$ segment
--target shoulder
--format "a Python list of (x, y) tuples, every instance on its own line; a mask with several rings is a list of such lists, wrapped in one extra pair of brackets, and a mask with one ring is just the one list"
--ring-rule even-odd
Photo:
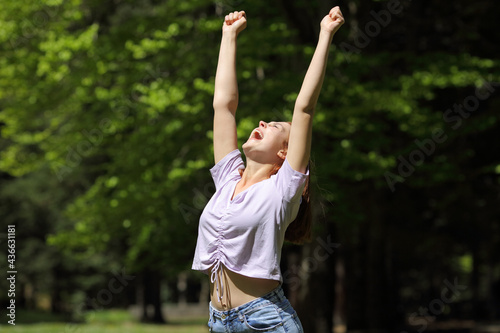
[(274, 178), (274, 183), (284, 200), (288, 202), (293, 201), (301, 199), (300, 198), (306, 182), (309, 176), (309, 168), (307, 168), (305, 173), (295, 170), (291, 167), (287, 159), (285, 159), (282, 166), (278, 171)]

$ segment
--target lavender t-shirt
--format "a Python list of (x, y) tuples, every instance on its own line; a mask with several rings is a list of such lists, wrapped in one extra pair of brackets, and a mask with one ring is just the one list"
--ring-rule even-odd
[(201, 271), (207, 274), (209, 269), (214, 266), (214, 271), (221, 263), (232, 271), (250, 277), (283, 281), (280, 269), (281, 250), (284, 240), (285, 231), (289, 224), (295, 219), (299, 209), (301, 196), (308, 173), (304, 174), (293, 169), (286, 159), (276, 175), (255, 184), (238, 194), (231, 200), (236, 185), (241, 178), (238, 170), (245, 167), (239, 150), (234, 150), (228, 154), (210, 170), (217, 190), (206, 206), (200, 218), (197, 242), (192, 269)]

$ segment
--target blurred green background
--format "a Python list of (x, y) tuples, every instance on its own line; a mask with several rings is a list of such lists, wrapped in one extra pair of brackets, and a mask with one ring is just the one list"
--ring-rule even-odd
[[(208, 292), (208, 277), (190, 270), (200, 213), (215, 189), (208, 170), (214, 162), (211, 141), (213, 87), (223, 16), (229, 11), (245, 9), (249, 24), (238, 40), (238, 71), (240, 95), (238, 133), (241, 144), (260, 120), (291, 120), (294, 102), (317, 41), (320, 20), (334, 4), (341, 6), (346, 22), (334, 39), (314, 126), (312, 172), (315, 226), (313, 241), (305, 246), (284, 245), (282, 263), (285, 291), (299, 314), (306, 332), (365, 332), (481, 331), (500, 321), (500, 33), (497, 26), (500, 2), (491, 0), (465, 1), (381, 1), (359, 0), (329, 1), (196, 0), (192, 1), (71, 0), (0, 1), (0, 19), (0, 276), (1, 332), (206, 332)], [(15, 298), (8, 295), (7, 225), (15, 225)], [(9, 300), (16, 299), (16, 328), (8, 324)]]

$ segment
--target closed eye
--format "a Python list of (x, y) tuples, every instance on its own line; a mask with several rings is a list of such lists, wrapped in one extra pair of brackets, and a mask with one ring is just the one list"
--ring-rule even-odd
[(285, 132), (284, 126), (280, 123), (275, 122), (271, 122), (267, 124), (269, 125), (268, 126), (274, 127), (279, 129), (281, 133), (282, 132)]

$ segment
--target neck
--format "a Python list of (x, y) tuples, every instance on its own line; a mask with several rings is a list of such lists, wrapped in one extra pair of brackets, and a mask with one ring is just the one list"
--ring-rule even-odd
[(253, 184), (269, 178), (269, 175), (274, 166), (273, 164), (263, 164), (252, 160), (247, 158), (246, 166), (241, 179), (242, 185)]

